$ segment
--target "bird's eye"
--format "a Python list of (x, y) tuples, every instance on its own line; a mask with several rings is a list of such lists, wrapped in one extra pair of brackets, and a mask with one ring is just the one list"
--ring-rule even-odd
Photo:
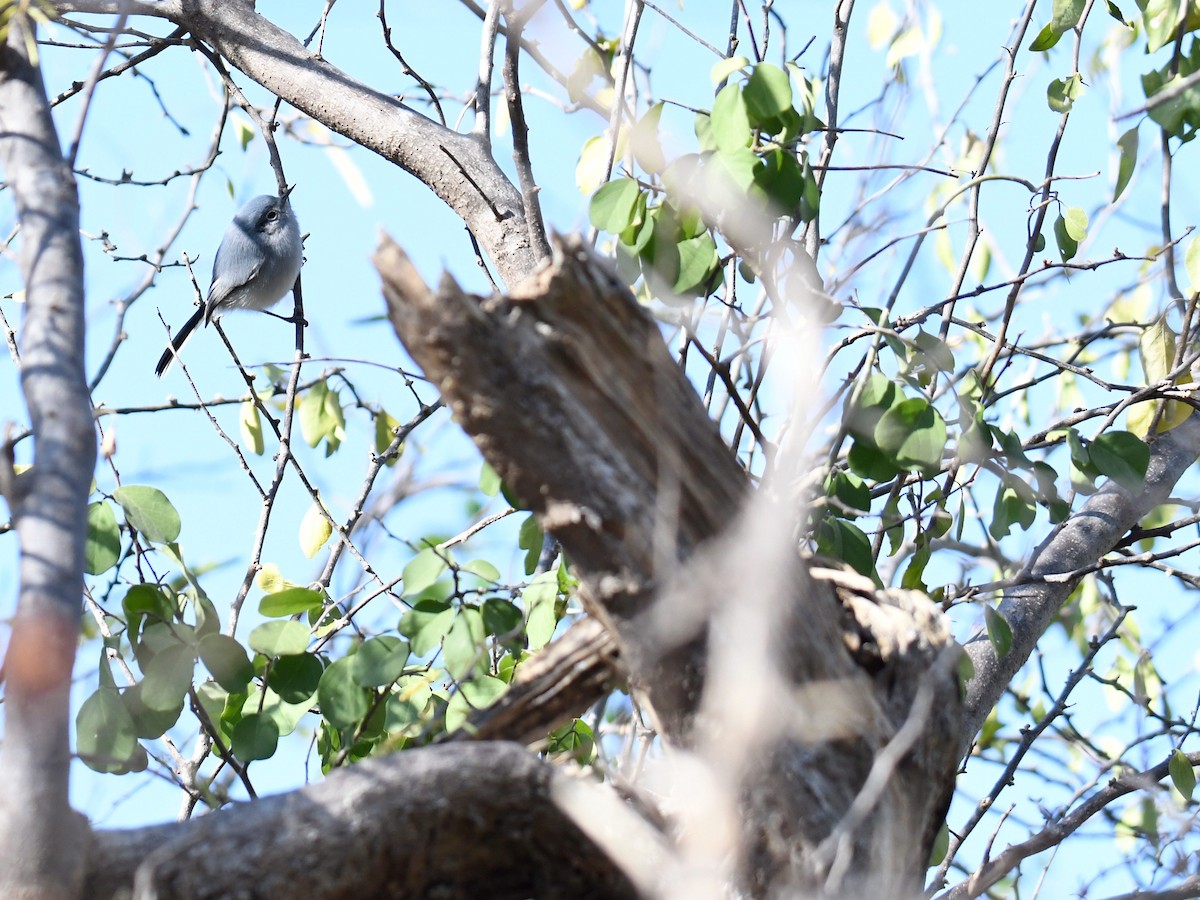
[(267, 215), (267, 219), (272, 221), (278, 219), (279, 215), (278, 210), (270, 210)]

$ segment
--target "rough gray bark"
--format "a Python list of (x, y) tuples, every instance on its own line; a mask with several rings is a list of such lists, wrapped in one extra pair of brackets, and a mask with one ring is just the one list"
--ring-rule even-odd
[(135, 883), (137, 896), (165, 898), (355, 898), (437, 897), (446, 900), (605, 897), (635, 897), (635, 890), (555, 800), (557, 783), (567, 778), (541, 763), (515, 743), (472, 743), (413, 750), (335, 772), (318, 785), (231, 808), (196, 820), (131, 831), (97, 832), (83, 895), (94, 900), (122, 897)]
[(747, 502), (746, 481), (649, 318), (624, 285), (577, 243), (557, 246), (553, 262), (506, 297), (467, 296), (448, 278), (432, 293), (396, 245), (386, 241), (376, 257), (395, 331), (489, 461), (562, 544), (582, 578), (587, 610), (614, 630), (630, 680), (648, 695), (665, 735), (677, 744), (702, 748), (723, 711), (704, 706), (711, 664), (738, 596), (781, 592), (783, 602), (744, 613), (770, 616), (771, 648), (787, 681), (780, 727), (765, 729), (742, 763), (742, 879), (755, 895), (904, 896), (918, 890), (931, 842), (944, 814), (955, 771), (959, 692), (948, 631), (937, 608), (916, 595), (877, 596), (870, 585), (831, 572), (816, 580), (786, 541), (749, 540), (765, 510)]
[(11, 446), (0, 457), (0, 483), (10, 507), (21, 549), (19, 597), (5, 663), (5, 731), (0, 763), (0, 895), (9, 898), (66, 898), (74, 895), (82, 869), (87, 829), (68, 804), (68, 733), (70, 680), (79, 628), (87, 497), (97, 451), (83, 363), (84, 324), (82, 255), (78, 232), (79, 210), (73, 176), (61, 153), (39, 72), (29, 61), (23, 22), (14, 16), (7, 47), (0, 48), (0, 161), (7, 186), (13, 191), (20, 227), (20, 262), (26, 293), (25, 316), (20, 341), (22, 388), (32, 424), (35, 447), (33, 468), (18, 480), (13, 479)]
[(1013, 646), (1006, 656), (1000, 659), (984, 633), (975, 637), (965, 646), (976, 671), (968, 686), (965, 704), (966, 716), (960, 735), (960, 749), (965, 754), (979, 729), (1015, 674), (1031, 655), (1037, 643), (1084, 574), (1110, 552), (1138, 522), (1166, 500), (1177, 481), (1196, 460), (1200, 439), (1200, 417), (1193, 415), (1177, 427), (1154, 440), (1143, 490), (1133, 493), (1111, 480), (1092, 496), (1039, 546), (1013, 580), (1022, 583), (1006, 592), (998, 609), (1013, 631)]

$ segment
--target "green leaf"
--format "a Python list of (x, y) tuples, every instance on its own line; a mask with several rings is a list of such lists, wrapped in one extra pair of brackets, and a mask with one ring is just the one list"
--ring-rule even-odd
[(254, 674), (254, 669), (242, 645), (232, 637), (219, 633), (206, 635), (198, 644), (198, 652), (201, 660), (218, 684), (232, 694), (244, 690)]
[(115, 515), (110, 504), (103, 500), (89, 504), (87, 511), (87, 530), (85, 540), (85, 555), (84, 572), (90, 575), (100, 575), (112, 568), (119, 559), (121, 545), (120, 532)]
[(1081, 242), (1087, 238), (1088, 217), (1085, 211), (1078, 207), (1067, 207), (1063, 212), (1064, 225), (1068, 235), (1077, 242)]
[(462, 680), (472, 673), (482, 675), (487, 673), (486, 635), (480, 611), (466, 606), (459, 612), (445, 638), (442, 649), (444, 665), (450, 676), (456, 680)]
[(596, 229), (613, 234), (618, 234), (630, 226), (640, 191), (638, 184), (631, 178), (617, 178), (601, 186), (593, 196), (589, 206), (589, 220)]
[(679, 260), (679, 271), (672, 289), (676, 293), (683, 295), (703, 294), (719, 265), (719, 258), (715, 242), (710, 234), (706, 232), (697, 237), (680, 241), (677, 245)]
[(326, 542), (332, 534), (333, 530), (321, 503), (318, 499), (308, 509), (300, 524), (298, 538), (301, 550), (307, 558), (312, 559)]
[(239, 428), (243, 443), (253, 454), (261, 456), (265, 448), (262, 424), (259, 409), (252, 399), (241, 403), (239, 414)]
[(191, 685), (194, 672), (195, 658), (193, 649), (189, 646), (176, 643), (157, 652), (145, 667), (141, 699), (150, 710), (161, 711), (173, 710), (181, 705)]
[(1072, 29), (1076, 26), (1081, 16), (1087, 0), (1054, 0), (1053, 5), (1052, 19), (1050, 24), (1052, 28), (1060, 34)]
[(398, 683), (398, 689), (388, 699), (385, 711), (385, 729), (395, 737), (407, 737), (416, 736), (421, 732), (426, 715), (426, 711), (433, 699), (433, 695), (426, 680), (421, 676), (407, 676)]
[(162, 491), (154, 487), (131, 485), (118, 488), (113, 495), (124, 511), (127, 522), (148, 540), (154, 543), (168, 543), (176, 540), (181, 530), (181, 523), (178, 513)]
[[(1165, 315), (1159, 317), (1152, 325), (1144, 330), (1139, 340), (1139, 353), (1147, 384), (1155, 384), (1164, 381), (1174, 366), (1178, 337), (1167, 323)], [(1193, 239), (1188, 251), (1190, 278), (1191, 258), (1193, 254), (1193, 248), (1200, 246), (1200, 241)]]
[(232, 119), (235, 133), (241, 149), (244, 152), (250, 142), (254, 140), (256, 136), (256, 129), (247, 121), (239, 115), (235, 115), (231, 117)]
[(631, 129), (629, 137), (630, 147), (639, 166), (648, 173), (659, 173), (665, 168), (666, 163), (658, 133), (659, 124), (663, 109), (663, 103), (659, 102), (652, 105)]
[(259, 609), (260, 614), (267, 617), (284, 617), (308, 612), (321, 607), (325, 599), (325, 594), (321, 591), (298, 587), (287, 589), (266, 595), (260, 600)]
[(523, 617), (521, 611), (512, 603), (507, 600), (496, 597), (492, 597), (485, 600), (481, 608), (481, 613), (484, 626), (487, 633), (500, 637), (507, 636), (521, 628)]
[(1065, 262), (1070, 260), (1076, 255), (1078, 248), (1078, 242), (1071, 237), (1065, 220), (1061, 214), (1056, 219), (1054, 225), (1054, 231), (1061, 258)]
[(1196, 778), (1194, 769), (1184, 753), (1177, 748), (1172, 751), (1168, 764), (1169, 772), (1173, 785), (1186, 801), (1191, 801), (1196, 784)]
[(250, 648), (268, 658), (303, 654), (308, 646), (310, 635), (309, 629), (299, 621), (285, 620), (263, 623), (252, 630), (248, 637), (248, 644)]
[(497, 472), (485, 461), (482, 465), (479, 483), (480, 491), (487, 496), (494, 497), (500, 493), (501, 487), (501, 479)]
[(317, 692), (322, 716), (337, 728), (348, 728), (356, 726), (370, 711), (372, 692), (358, 684), (353, 677), (354, 670), (353, 657), (335, 660), (325, 670), (321, 677)]
[(535, 578), (521, 593), (526, 616), (526, 632), (529, 651), (535, 651), (541, 649), (550, 641), (557, 626), (559, 617), (557, 606), (558, 590), (556, 573), (543, 573)]
[(1047, 90), (1047, 102), (1052, 111), (1064, 114), (1070, 112), (1075, 101), (1083, 95), (1084, 91), (1082, 77), (1078, 72), (1065, 79), (1056, 79), (1051, 82)]
[(897, 475), (900, 471), (894, 463), (891, 454), (884, 453), (869, 440), (856, 438), (850, 449), (847, 459), (850, 470), (862, 479), (878, 482), (885, 482)]
[(279, 726), (271, 716), (255, 713), (251, 713), (240, 720), (233, 729), (231, 740), (233, 754), (244, 762), (269, 758), (275, 754), (280, 735)]
[(408, 643), (394, 636), (384, 635), (367, 640), (350, 659), (351, 676), (356, 683), (364, 687), (380, 687), (392, 684), (402, 674), (410, 653), (410, 648)]
[(326, 455), (328, 456), (338, 448), (345, 437), (345, 423), (344, 414), (338, 393), (330, 389), (326, 381), (322, 381), (312, 386), (300, 401), (300, 422), (302, 436), (308, 445), (315, 448), (322, 440), (326, 440)]
[(536, 569), (544, 543), (544, 535), (539, 522), (535, 514), (530, 514), (520, 525), (518, 537), (518, 547), (526, 552), (524, 569), (526, 575), (532, 575)]
[[(1135, 169), (1138, 155), (1138, 130), (1136, 126), (1123, 133), (1118, 140), (1118, 169), (1113, 198), (1113, 203), (1119, 198), (1127, 186)], [(1193, 279), (1193, 286), (1198, 283)]]
[(741, 85), (731, 84), (726, 85), (718, 94), (714, 102), (711, 118), (711, 132), (717, 148), (722, 151), (731, 151), (750, 147), (752, 137), (748, 110)]
[(507, 691), (507, 684), (498, 678), (487, 676), (466, 681), (462, 687), (451, 699), (446, 708), (445, 726), (447, 732), (457, 730), (469, 716), (471, 712), (488, 707)]
[(763, 165), (753, 171), (755, 183), (763, 190), (775, 213), (782, 215), (790, 215), (801, 205), (808, 184), (804, 170), (793, 154), (780, 148), (772, 148), (762, 156)]
[(439, 578), (448, 570), (445, 551), (440, 552), (431, 546), (421, 551), (405, 565), (402, 573), (403, 581), (403, 596), (412, 596), (420, 593), (436, 583)]
[(728, 79), (730, 75), (749, 65), (750, 61), (745, 56), (737, 55), (720, 60), (710, 70), (710, 80), (714, 86)]
[(446, 602), (427, 599), (419, 602), (401, 618), (398, 629), (402, 634), (410, 639), (412, 652), (419, 657), (424, 657), (440, 644), (446, 632), (452, 625), (455, 615), (453, 608)]
[(875, 577), (874, 558), (870, 540), (863, 531), (851, 523), (837, 517), (828, 517), (821, 522), (817, 532), (817, 545), (820, 553), (848, 564), (858, 572), (868, 577)]
[(1149, 462), (1150, 452), (1148, 445), (1135, 435), (1127, 431), (1106, 431), (1095, 439), (1089, 447), (1089, 457), (1100, 473), (1107, 476), (1129, 490), (1136, 491), (1142, 486)]
[(792, 87), (787, 72), (770, 63), (760, 63), (754, 67), (743, 93), (746, 109), (753, 124), (760, 126), (769, 120), (777, 117), (792, 108)]
[(1030, 488), (1022, 481), (1014, 477), (1005, 479), (999, 486), (993, 504), (993, 516), (989, 528), (989, 533), (995, 540), (999, 540), (1008, 534), (1013, 524), (1018, 524), (1025, 530), (1032, 525), (1036, 515), (1036, 500)]
[[(385, 411), (381, 411), (374, 416), (374, 449), (377, 456), (384, 456), (395, 438), (401, 423)], [(402, 441), (396, 451), (385, 459), (385, 466), (391, 467), (397, 463), (405, 445)]]
[[(836, 471), (826, 478), (825, 487), (826, 496), (835, 498), (844, 506), (854, 510), (869, 511), (871, 506), (871, 500), (870, 491), (860, 477), (850, 473)], [(854, 518), (844, 509), (839, 511), (839, 515)]]
[(1057, 44), (1062, 35), (1062, 31), (1056, 31), (1051, 23), (1047, 23), (1040, 31), (1028, 48), (1030, 51), (1039, 52), (1047, 51)]
[(475, 559), (462, 564), (459, 567), (460, 572), (473, 574), (485, 582), (492, 584), (498, 583), (500, 579), (500, 572), (491, 562), (481, 559)]
[(95, 771), (120, 774), (139, 770), (146, 767), (146, 757), (137, 740), (134, 723), (117, 691), (111, 688), (102, 688), (83, 701), (76, 718), (76, 751), (81, 760)]
[(568, 753), (581, 763), (589, 763), (595, 752), (595, 736), (591, 728), (582, 720), (577, 718), (548, 734), (547, 752), (554, 754)]
[(1010, 652), (1013, 639), (1011, 628), (1005, 618), (991, 606), (985, 604), (983, 608), (986, 628), (989, 640), (998, 658), (1002, 658)]
[(875, 429), (874, 437), (876, 445), (899, 467), (910, 470), (918, 470), (930, 477), (939, 471), (946, 442), (947, 432), (945, 422), (939, 412), (922, 398), (910, 398), (899, 403), (885, 412)]
[(317, 692), (324, 667), (320, 658), (314, 654), (302, 653), (295, 655), (282, 656), (273, 663), (267, 677), (268, 684), (283, 702), (290, 704), (307, 704)]
[(135, 732), (138, 738), (157, 739), (177, 723), (183, 711), (183, 701), (176, 707), (164, 710), (154, 710), (146, 706), (142, 698), (143, 682), (127, 688), (120, 696), (134, 724)]

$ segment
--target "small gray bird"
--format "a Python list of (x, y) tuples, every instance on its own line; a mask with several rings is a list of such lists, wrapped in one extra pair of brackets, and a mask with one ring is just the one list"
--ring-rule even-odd
[(169, 342), (154, 370), (159, 377), (163, 374), (202, 319), (205, 325), (232, 309), (266, 310), (285, 296), (293, 287), (304, 259), (299, 224), (288, 198), (292, 188), (288, 187), (280, 197), (261, 195), (250, 200), (238, 211), (228, 227), (215, 256), (211, 283), (206, 302), (196, 310)]

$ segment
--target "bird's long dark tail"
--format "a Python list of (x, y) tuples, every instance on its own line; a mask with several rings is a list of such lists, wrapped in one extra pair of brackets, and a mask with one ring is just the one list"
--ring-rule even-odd
[(161, 377), (171, 364), (191, 334), (204, 318), (205, 306), (200, 306), (195, 311), (173, 337), (157, 363), (155, 370), (156, 375)]

